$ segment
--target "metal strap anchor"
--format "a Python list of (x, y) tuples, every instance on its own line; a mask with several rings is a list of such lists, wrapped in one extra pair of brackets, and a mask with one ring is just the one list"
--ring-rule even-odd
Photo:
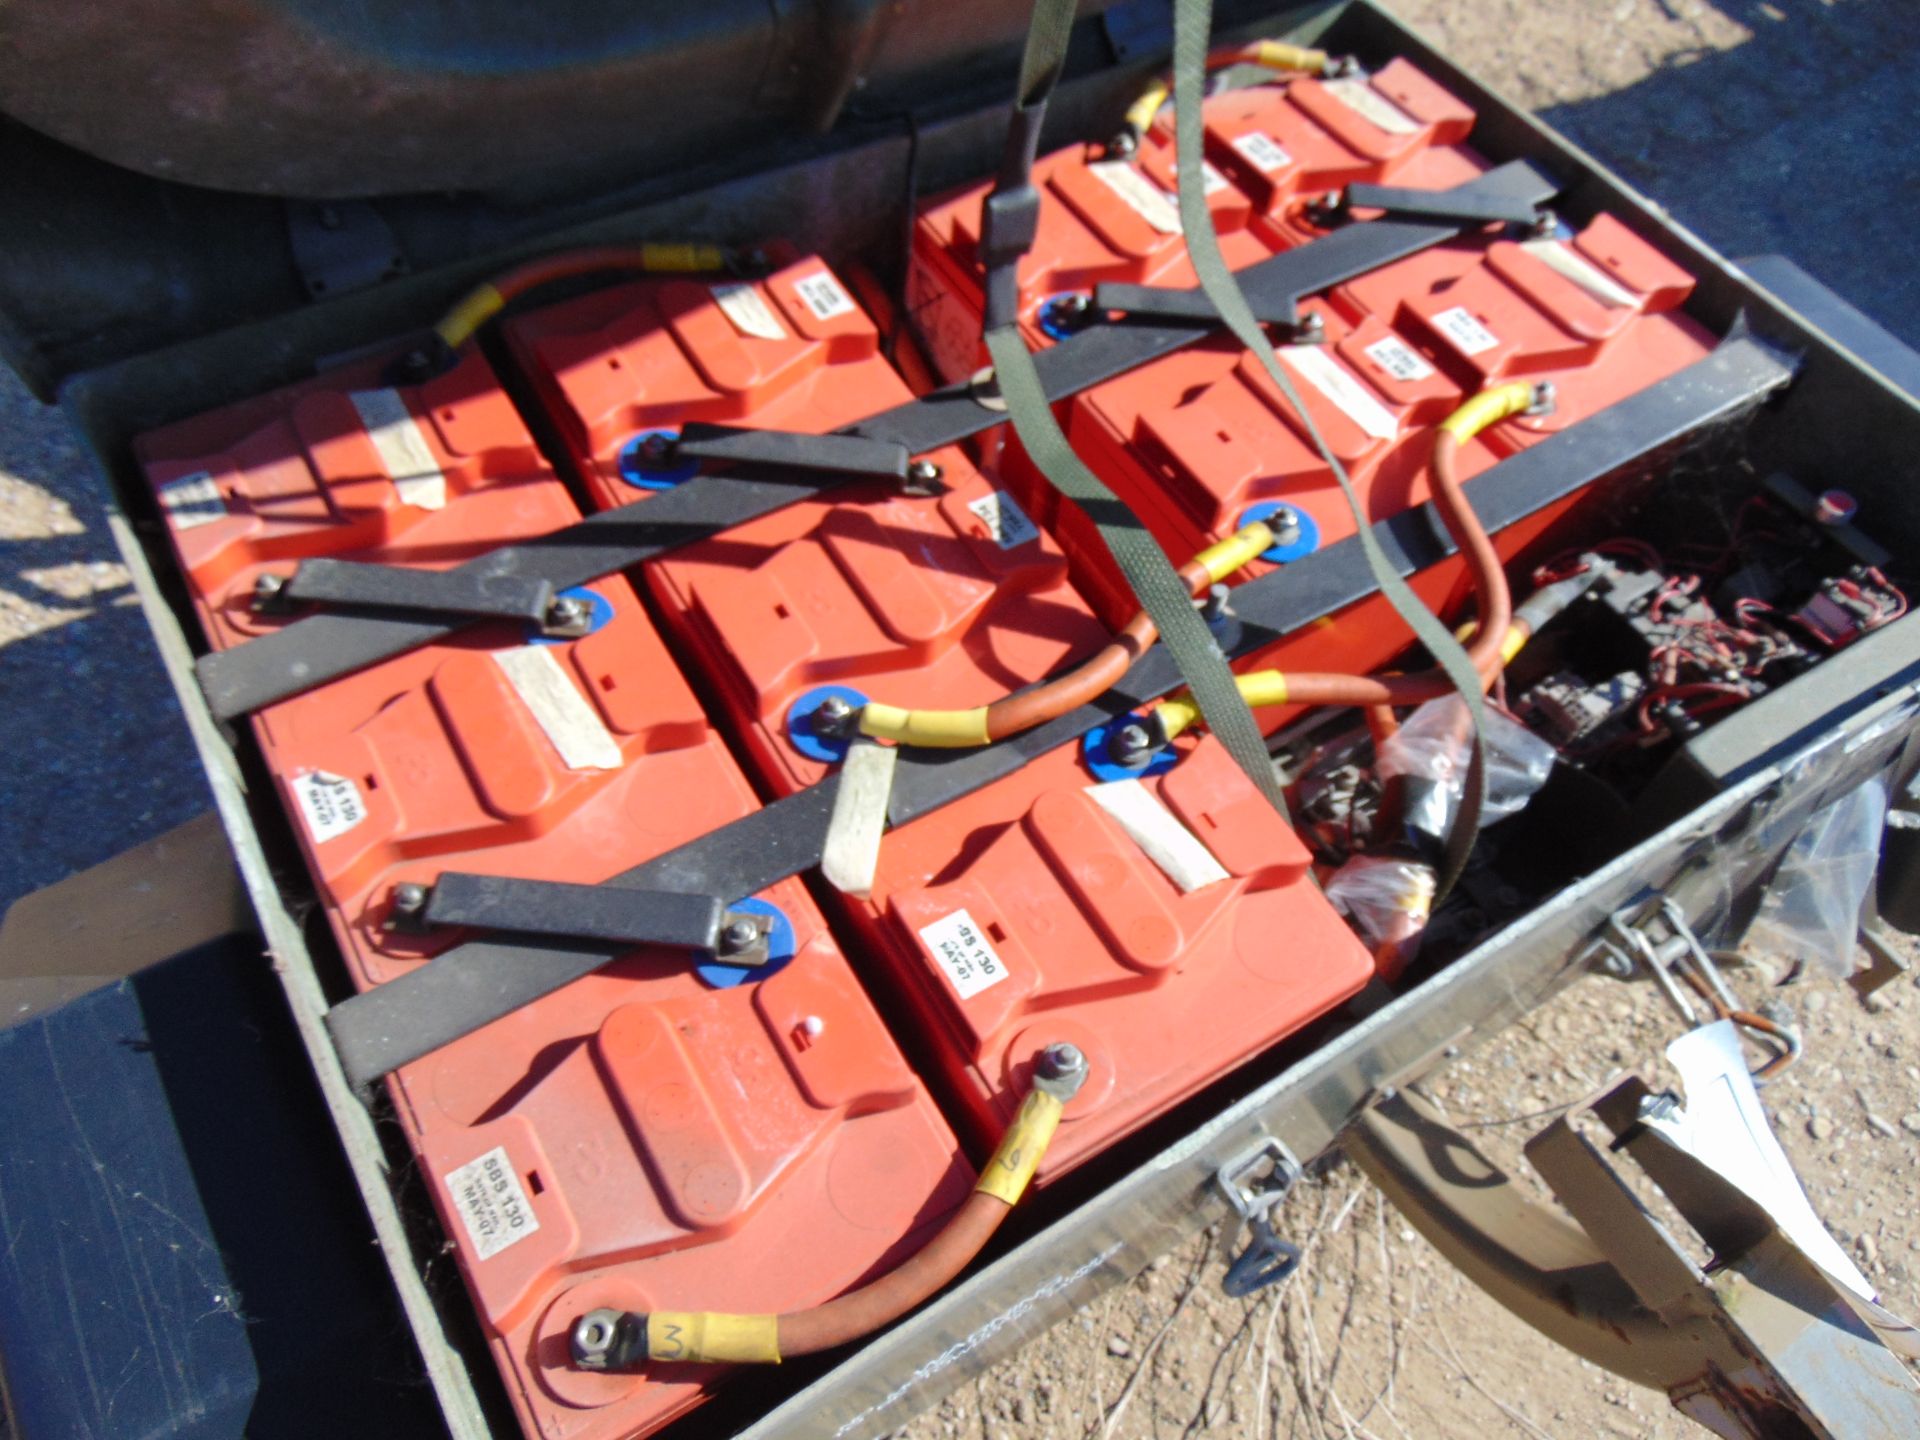
[(1302, 1250), (1279, 1236), (1272, 1223), (1272, 1213), (1302, 1175), (1302, 1168), (1288, 1147), (1275, 1137), (1269, 1137), (1219, 1168), (1215, 1181), (1248, 1229), (1248, 1242), (1238, 1257), (1231, 1262), (1222, 1281), (1222, 1290), (1232, 1298), (1242, 1298), (1288, 1278), (1299, 1266)]

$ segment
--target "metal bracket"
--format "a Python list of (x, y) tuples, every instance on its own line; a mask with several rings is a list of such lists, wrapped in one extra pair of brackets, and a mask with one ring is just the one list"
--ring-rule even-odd
[(1222, 1282), (1224, 1293), (1239, 1299), (1289, 1278), (1300, 1262), (1301, 1250), (1278, 1235), (1272, 1223), (1272, 1213), (1302, 1175), (1302, 1168), (1289, 1148), (1276, 1137), (1270, 1137), (1219, 1167), (1215, 1182), (1250, 1232), (1242, 1253), (1230, 1263)]
[(316, 558), (303, 561), (291, 578), (265, 577), (256, 591), (256, 606), (265, 612), (305, 603), (333, 606), (531, 622), (559, 634), (583, 633), (592, 616), (586, 607), (558, 605), (551, 582), (534, 576), (482, 574), (461, 567), (435, 572), (399, 566)]
[[(1219, 324), (1219, 314), (1208, 297), (1200, 290), (1179, 289), (1115, 282), (1104, 282), (1095, 287), (1092, 308), (1097, 312), (1119, 312), (1161, 320), (1188, 321), (1198, 325)], [(1298, 294), (1256, 296), (1249, 294), (1248, 299), (1256, 319), (1261, 323), (1295, 328), (1299, 325)]]
[(391, 227), (372, 204), (364, 200), (287, 200), (283, 208), (293, 263), (311, 300), (362, 289), (408, 269), (406, 258)]
[(1532, 226), (1537, 223), (1542, 212), (1523, 198), (1485, 192), (1469, 193), (1458, 190), (1427, 190), (1355, 182), (1348, 185), (1342, 194), (1336, 213), (1348, 217), (1356, 209), (1376, 209), (1396, 218), (1427, 219), (1458, 223), (1508, 223)]
[(700, 422), (686, 422), (672, 448), (676, 457), (734, 464), (775, 466), (785, 469), (874, 477), (902, 481), (907, 480), (910, 455), (904, 443), (853, 434), (816, 434), (725, 426)]
[(730, 965), (757, 966), (767, 963), (771, 916), (729, 911), (712, 895), (553, 882), (446, 871), (430, 886), (406, 884), (395, 887), (391, 925), (396, 929), (417, 931), (439, 926), (464, 927), (637, 946), (653, 945), (724, 957)]

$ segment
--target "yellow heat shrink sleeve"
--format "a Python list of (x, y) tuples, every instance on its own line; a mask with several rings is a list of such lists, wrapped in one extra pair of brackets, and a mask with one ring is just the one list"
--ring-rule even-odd
[(495, 286), (489, 283), (477, 287), (458, 302), (435, 327), (436, 333), (449, 348), (456, 349), (462, 345), (490, 319), (504, 308), (505, 298)]
[(1526, 411), (1535, 401), (1535, 389), (1531, 382), (1521, 381), (1499, 386), (1485, 391), (1466, 402), (1443, 422), (1439, 428), (1451, 434), (1463, 445), (1489, 426)]
[(655, 1311), (647, 1316), (647, 1353), (651, 1360), (677, 1362), (779, 1363), (778, 1322), (776, 1315), (741, 1315), (720, 1313)]
[(716, 245), (693, 243), (655, 243), (642, 244), (642, 260), (646, 270), (664, 273), (683, 272), (711, 272), (726, 269), (726, 258), (722, 249)]
[(1143, 135), (1152, 124), (1161, 107), (1169, 97), (1169, 86), (1163, 81), (1156, 81), (1135, 100), (1125, 113), (1124, 122), (1126, 127), (1137, 135)]
[(1256, 521), (1198, 553), (1194, 560), (1204, 567), (1210, 581), (1221, 582), (1273, 546), (1274, 540), (1271, 528), (1263, 522)]
[(941, 748), (959, 748), (983, 746), (989, 743), (986, 706), (964, 711), (910, 710), (869, 701), (861, 708), (860, 729), (866, 736), (898, 743)]
[[(1289, 697), (1287, 680), (1284, 673), (1277, 670), (1266, 670), (1236, 676), (1237, 690), (1251, 709), (1287, 704)], [(1200, 712), (1189, 692), (1182, 690), (1165, 699), (1155, 712), (1168, 739), (1176, 738), (1198, 720)]]
[(1010, 1206), (1016, 1203), (1030, 1182), (1058, 1126), (1063, 1110), (1063, 1102), (1053, 1094), (1035, 1088), (1027, 1094), (1016, 1116), (975, 1186), (976, 1191), (994, 1196)]
[(1255, 54), (1255, 61), (1263, 67), (1279, 71), (1297, 71), (1318, 74), (1326, 70), (1329, 59), (1326, 51), (1268, 40), (1259, 42)]
[[(1501, 647), (1501, 659), (1503, 664), (1510, 663), (1521, 651), (1531, 638), (1531, 628), (1525, 623), (1516, 621), (1510, 625)], [(1470, 620), (1456, 628), (1454, 637), (1464, 645), (1469, 644), (1478, 630), (1478, 622)]]

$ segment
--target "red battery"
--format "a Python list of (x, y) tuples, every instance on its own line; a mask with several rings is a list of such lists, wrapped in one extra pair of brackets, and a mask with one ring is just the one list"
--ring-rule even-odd
[(1372, 958), (1307, 875), (1308, 855), (1300, 841), (1210, 736), (1180, 752), (1172, 770), (1144, 779), (1095, 786), (1075, 746), (1059, 748), (1026, 764), (1020, 771), (887, 835), (871, 902), (853, 907), (878, 954), (925, 1019), (925, 1046), (958, 1091), (975, 1144), (986, 1147), (1016, 1107), (1039, 1052), (1051, 1042), (1073, 1042), (1089, 1057), (1091, 1078), (1066, 1115), (1038, 1173), (1043, 1182), (1068, 1170), (1354, 994), (1374, 973)]
[(441, 570), (502, 545), (560, 528), (579, 514), (483, 358), (471, 350), (453, 369), (416, 387), (392, 388), (381, 384), (383, 362), (373, 360), (139, 436), (135, 453), (155, 492), (211, 647), (222, 650), (287, 622), (288, 616), (255, 610), (255, 585), (264, 574), (284, 579), (305, 558), (328, 557)]
[(596, 507), (612, 508), (638, 500), (695, 474), (693, 462), (650, 465), (643, 449), (649, 436), (675, 433), (687, 421), (812, 433), (829, 432), (913, 398), (882, 353), (879, 334), (846, 285), (817, 258), (789, 262), (763, 280), (704, 283), (683, 279), (651, 280), (610, 288), (508, 320), (504, 328), (512, 353), (551, 415)]
[(1303, 76), (1222, 93), (1206, 102), (1207, 155), (1253, 203), (1256, 229), (1279, 249), (1317, 238), (1325, 231), (1311, 219), (1312, 206), (1351, 183), (1389, 183), (1423, 189), (1444, 189), (1471, 181), (1490, 167), (1463, 143), (1475, 123), (1474, 112), (1403, 59), (1394, 61), (1375, 74), (1323, 79)]
[(760, 778), (783, 795), (817, 781), (830, 767), (793, 740), (788, 720), (796, 702), (826, 686), (848, 687), (867, 698), (908, 708), (965, 709), (981, 706), (1097, 652), (1111, 637), (1068, 583), (1066, 558), (1007, 488), (988, 479), (956, 445), (927, 457), (942, 467), (945, 493), (917, 498), (875, 483), (838, 487), (829, 498), (804, 501), (659, 559), (646, 570), (651, 588), (713, 682)]
[[(567, 1329), (585, 1309), (683, 1304), (766, 1312), (808, 1307), (842, 1293), (912, 1254), (966, 1195), (972, 1175), (949, 1128), (892, 1041), (800, 880), (786, 880), (733, 906), (771, 915), (770, 963), (755, 970), (642, 948), (395, 1073), (390, 1089), (525, 1431), (539, 1440), (609, 1440), (646, 1434), (697, 1404), (726, 1372), (719, 1366), (606, 1377), (568, 1364)], [(559, 642), (510, 624), (480, 625), (271, 706), (253, 720), (356, 987), (368, 989), (473, 936), (393, 928), (396, 890), (456, 871), (594, 884), (754, 811), (757, 801), (625, 580), (611, 576), (572, 593), (591, 607), (590, 634)], [(378, 367), (337, 374), (141, 438), (137, 449), (157, 487), (214, 644), (232, 644), (263, 624), (247, 607), (255, 576), (312, 553), (436, 565), (570, 523), (578, 514), (476, 359), (444, 378), (380, 403), (354, 398)], [(438, 493), (399, 483), (421, 477), (424, 454), (439, 468)], [(419, 431), (375, 441), (362, 421)]]
[[(1493, 427), (1462, 448), (1458, 465), (1463, 478), (1684, 368), (1712, 350), (1711, 333), (1675, 310), (1690, 292), (1690, 278), (1612, 218), (1602, 215), (1572, 240), (1483, 238), (1422, 253), (1349, 284), (1304, 308), (1321, 319), (1323, 345), (1282, 345), (1278, 352), (1303, 402), (1377, 521), (1426, 500), (1431, 427), (1465, 399), (1490, 385), (1519, 378), (1552, 383), (1556, 402), (1548, 414), (1519, 416)], [(1353, 534), (1351, 512), (1310, 438), (1256, 358), (1219, 339), (1083, 391), (1069, 409), (1068, 434), (1092, 466), (1154, 531), (1172, 556), (1183, 557), (1232, 532), (1261, 503), (1283, 502), (1302, 517), (1309, 551)], [(1130, 612), (1132, 602), (1104, 554), (1082, 543), (1091, 528), (1075, 506), (1061, 504), (1053, 522), (1069, 552), (1084, 559), (1076, 578), (1105, 620)], [(1250, 580), (1270, 567), (1257, 561), (1239, 574)]]
[[(1054, 305), (1062, 296), (1081, 301), (1102, 281), (1187, 287), (1197, 284), (1181, 233), (1176, 195), (1177, 167), (1170, 117), (1152, 126), (1133, 158), (1112, 158), (1101, 145), (1077, 145), (1041, 158), (1034, 164), (1033, 181), (1041, 196), (1038, 232), (1018, 267), (1022, 332), (1031, 348), (1045, 346), (1074, 323)], [(916, 223), (908, 280), (908, 305), (927, 344), (934, 368), (948, 382), (968, 377), (987, 363), (982, 343), (982, 276), (977, 254), (982, 203), (991, 186), (979, 185), (929, 202)], [(1249, 229), (1253, 206), (1209, 157), (1207, 175), (1208, 201), (1228, 266), (1237, 270), (1269, 256), (1278, 247)]]

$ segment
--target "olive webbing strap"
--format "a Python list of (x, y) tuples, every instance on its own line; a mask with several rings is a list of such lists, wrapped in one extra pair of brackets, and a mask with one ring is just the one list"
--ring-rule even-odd
[(1028, 455), (1049, 484), (1087, 513), (1144, 611), (1156, 624), (1162, 641), (1213, 734), (1283, 818), (1288, 810), (1262, 735), (1215, 638), (1167, 556), (1135, 515), (1081, 461), (1060, 429), (1018, 325), (1018, 263), (1033, 241), (1040, 202), (1030, 178), (1047, 101), (1062, 65), (1075, 11), (1075, 0), (1036, 0), (1021, 69), (1020, 90), (1010, 121), (1008, 141), (995, 187), (983, 206), (980, 257), (985, 268), (984, 338), (1007, 417)]
[(1384, 554), (1349, 476), (1318, 428), (1222, 255), (1205, 192), (1203, 157), (1204, 118), (1202, 109), (1213, 0), (1174, 0), (1173, 87), (1179, 212), (1189, 257), (1202, 289), (1230, 331), (1255, 355), (1305, 428), (1315, 448), (1336, 479), (1353, 514), (1357, 537), (1376, 584), (1465, 700), (1473, 725), (1471, 759), (1460, 806), (1449, 829), (1434, 904), (1443, 899), (1459, 876), (1476, 841), (1485, 789), (1484, 706), (1479, 676), (1458, 640), (1417, 596)]

